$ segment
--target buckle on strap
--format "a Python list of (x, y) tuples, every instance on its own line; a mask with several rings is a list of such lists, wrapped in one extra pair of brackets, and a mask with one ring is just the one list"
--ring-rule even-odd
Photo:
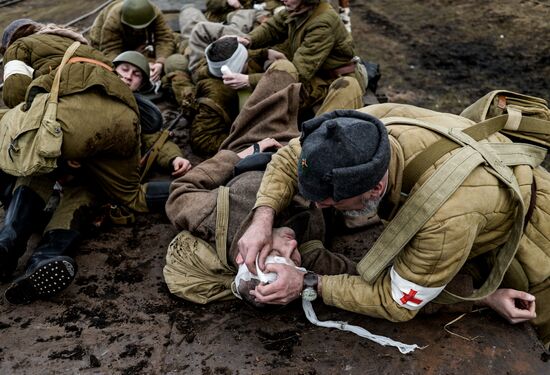
[(449, 135), (454, 139), (464, 145), (468, 145), (477, 151), (482, 156), (486, 163), (490, 166), (501, 176), (507, 181), (511, 183), (514, 179), (514, 175), (512, 169), (505, 165), (494, 153), (488, 146), (478, 142), (468, 135), (464, 133), (461, 129), (451, 128), (449, 131)]

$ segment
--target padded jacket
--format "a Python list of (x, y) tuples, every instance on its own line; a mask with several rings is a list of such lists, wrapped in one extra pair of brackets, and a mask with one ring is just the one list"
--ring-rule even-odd
[(136, 50), (143, 53), (143, 49), (148, 38), (154, 41), (154, 57), (157, 62), (164, 63), (167, 57), (175, 52), (175, 42), (173, 32), (167, 24), (161, 10), (157, 6), (153, 4), (156, 16), (149, 26), (143, 29), (134, 29), (121, 23), (121, 15), (122, 1), (118, 1), (107, 7), (98, 15), (93, 24), (89, 35), (89, 39), (93, 47), (98, 49), (104, 53), (111, 61), (122, 52), (130, 50)]
[[(50, 91), (55, 74), (55, 70), (59, 65), (65, 52), (74, 41), (70, 38), (51, 34), (34, 34), (14, 41), (4, 54), (4, 67), (11, 61), (19, 60), (32, 70), (31, 76), (24, 74), (11, 74), (5, 80), (2, 95), (6, 105), (11, 108), (26, 100), (30, 104), (37, 93)], [(112, 72), (94, 63), (68, 63), (62, 72), (59, 93), (60, 97), (85, 91), (97, 87), (108, 95), (116, 98), (125, 103), (138, 113), (137, 104), (129, 88)], [(112, 67), (111, 62), (102, 54), (90, 46), (81, 44), (72, 56), (90, 58)]]
[[(515, 204), (505, 186), (482, 166), (478, 166), (449, 199), (422, 227), (394, 260), (393, 265), (382, 272), (371, 285), (358, 276), (346, 275), (322, 276), (322, 296), (324, 303), (348, 310), (393, 321), (405, 321), (415, 316), (418, 310), (413, 297), (400, 300), (407, 293), (395, 288), (406, 285), (429, 292), (433, 299), (460, 270), (466, 261), (496, 249), (507, 240), (514, 218)], [(516, 166), (514, 170), (525, 205), (529, 206), (533, 177), (537, 180), (536, 202), (534, 213), (526, 227), (516, 256), (528, 276), (530, 288), (547, 280), (550, 275), (550, 229), (547, 224), (550, 219), (550, 175), (541, 167), (533, 169), (527, 166)], [(383, 220), (390, 221), (401, 205), (400, 196), (403, 169), (417, 154), (438, 140), (441, 136), (420, 127), (396, 124), (388, 127), (392, 155), (389, 168), (389, 186), (383, 201), (398, 208), (385, 216), (379, 212)], [(294, 139), (274, 156), (267, 169), (259, 191), (255, 207), (266, 206), (274, 208), (277, 213), (281, 212), (296, 192), (297, 164), (301, 149), (299, 139)], [(440, 125), (459, 127), (471, 126), (474, 122), (458, 116), (436, 112), (407, 105), (383, 104), (366, 107), (360, 110), (380, 118), (394, 116), (409, 117)], [(446, 154), (422, 174), (411, 192), (411, 195), (450, 156)], [(502, 134), (493, 134), (489, 139), (493, 142), (511, 142)]]

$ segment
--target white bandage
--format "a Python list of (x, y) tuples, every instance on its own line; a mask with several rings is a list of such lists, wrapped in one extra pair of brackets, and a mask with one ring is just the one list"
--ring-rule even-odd
[(207, 60), (209, 72), (216, 77), (222, 78), (221, 66), (227, 66), (231, 72), (241, 73), (248, 59), (248, 52), (246, 48), (239, 42), (237, 48), (231, 57), (226, 60), (222, 61), (211, 61), (208, 57), (208, 53), (212, 45), (209, 45), (205, 50), (206, 60)]
[(3, 80), (5, 81), (10, 76), (14, 74), (21, 74), (33, 78), (34, 69), (26, 64), (22, 61), (18, 60), (9, 60), (4, 67)]
[(439, 287), (426, 287), (416, 284), (401, 277), (395, 270), (393, 265), (390, 272), (392, 297), (395, 302), (401, 306), (410, 310), (418, 310), (439, 295), (446, 285)]
[[(273, 272), (267, 273), (262, 272), (259, 267), (258, 262), (259, 254), (256, 260), (256, 269), (257, 275), (255, 275), (249, 271), (247, 267), (244, 263), (239, 266), (238, 272), (235, 278), (234, 283), (234, 287), (232, 287), (232, 291), (236, 297), (242, 299), (239, 292), (239, 286), (241, 281), (249, 281), (252, 279), (258, 280), (263, 283), (268, 284), (274, 282), (277, 278), (277, 274)], [(271, 264), (275, 263), (280, 264), (286, 264), (290, 266), (293, 266), (297, 269), (303, 272), (307, 272), (304, 268), (300, 267), (296, 267), (294, 263), (290, 259), (278, 256), (268, 256), (266, 259), (266, 264)]]

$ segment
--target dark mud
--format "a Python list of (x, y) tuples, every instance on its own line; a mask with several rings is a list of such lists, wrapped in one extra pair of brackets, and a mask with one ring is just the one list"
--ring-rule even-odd
[[(444, 326), (461, 314), (449, 312), (417, 317), (411, 322), (396, 324), (333, 309), (316, 302), (314, 306), (320, 320), (344, 320), (401, 341), (428, 347), (408, 355), (401, 355), (396, 349), (383, 347), (348, 333), (312, 326), (305, 318), (298, 303), (273, 313), (260, 313), (237, 301), (198, 306), (172, 296), (163, 281), (162, 270), (166, 248), (176, 232), (162, 215), (138, 215), (135, 223), (125, 227), (108, 227), (90, 233), (78, 251), (79, 274), (72, 286), (54, 299), (19, 307), (0, 304), (0, 373), (167, 374), (435, 374), (471, 373), (476, 374), (545, 374), (550, 372), (548, 357), (528, 324), (509, 325), (492, 312), (484, 311), (468, 314), (445, 331)], [(548, 37), (550, 30), (548, 1), (504, 1), (497, 2), (427, 0), (411, 2), (371, 0), (351, 1), (354, 38), (360, 55), (381, 65), (382, 75), (378, 88), (391, 100), (456, 113), (490, 90), (504, 88), (548, 98), (550, 70)], [(26, 17), (63, 23), (92, 9), (103, 2), (99, 0), (84, 2), (27, 0), (1, 9), (0, 24), (2, 28), (15, 18)], [(349, 256), (359, 257), (381, 231), (377, 226), (368, 237), (335, 229), (337, 236), (331, 246)], [(182, 120), (175, 131), (175, 141), (184, 146), (188, 138), (188, 128)], [(163, 104), (165, 119), (169, 121), (176, 116), (176, 108)], [(174, 8), (177, 1), (169, 1), (167, 6)], [(19, 271), (23, 270), (25, 259), (21, 259)], [(201, 159), (189, 155), (195, 164)]]

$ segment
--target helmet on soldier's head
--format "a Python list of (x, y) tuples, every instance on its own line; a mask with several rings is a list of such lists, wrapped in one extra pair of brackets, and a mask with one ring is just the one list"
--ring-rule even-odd
[(143, 74), (143, 83), (149, 82), (150, 78), (150, 70), (148, 62), (144, 55), (139, 52), (135, 51), (126, 51), (116, 56), (112, 63), (116, 66), (121, 63), (125, 62), (131, 64), (135, 66), (141, 70)]
[(150, 25), (152, 21), (156, 18), (155, 10), (151, 3), (147, 0), (124, 0), (121, 11), (121, 22), (135, 29), (141, 29), (146, 27)]

